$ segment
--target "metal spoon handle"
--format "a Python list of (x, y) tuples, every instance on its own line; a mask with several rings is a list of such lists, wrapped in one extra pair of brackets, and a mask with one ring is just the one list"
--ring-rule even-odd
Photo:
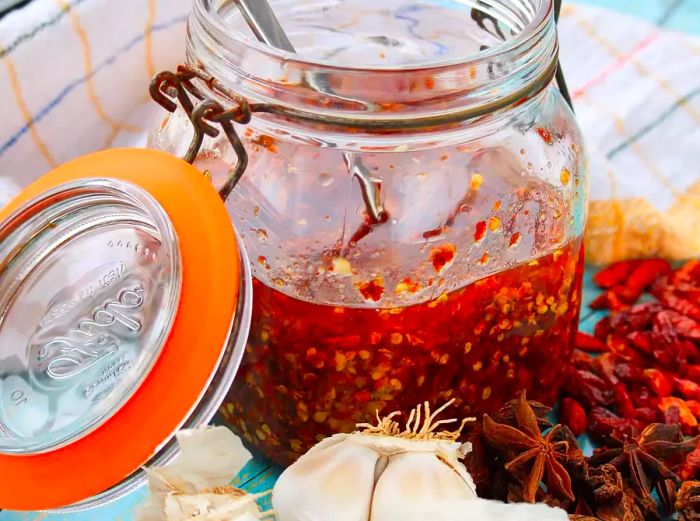
[(268, 2), (264, 0), (234, 0), (251, 29), (259, 40), (274, 48), (285, 50), (294, 54), (295, 50)]
[[(258, 40), (272, 47), (296, 53), (294, 48), (267, 0), (234, 0), (246, 21)], [(360, 158), (354, 158), (352, 154), (346, 153), (344, 157), (347, 165), (351, 170), (351, 174), (358, 180), (367, 212), (373, 226), (387, 221), (387, 213), (381, 203), (380, 192), (381, 184), (372, 178), (369, 172), (362, 164)], [(309, 84), (315, 87), (321, 92), (333, 94), (328, 85), (327, 78), (322, 74), (308, 74)]]

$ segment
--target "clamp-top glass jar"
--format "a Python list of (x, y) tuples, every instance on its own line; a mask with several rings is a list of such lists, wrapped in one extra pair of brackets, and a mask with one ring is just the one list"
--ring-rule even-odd
[[(552, 402), (561, 384), (578, 321), (583, 263), (581, 238), (585, 221), (587, 189), (586, 164), (578, 128), (553, 80), (557, 65), (558, 47), (552, 0), (384, 0), (279, 0), (272, 3), (299, 54), (277, 51), (255, 41), (233, 1), (195, 0), (188, 33), (187, 61), (250, 102), (254, 115), (245, 128), (238, 127), (250, 162), (226, 205), (250, 255), (254, 279), (253, 320), (245, 359), (223, 408), (224, 417), (248, 442), (279, 463), (292, 460), (325, 435), (348, 430), (380, 413), (409, 409), (425, 399), (436, 404), (455, 398), (460, 415), (493, 410), (525, 387), (532, 398)], [(219, 185), (229, 179), (239, 161), (228, 139), (207, 137), (194, 162)], [(187, 113), (179, 108), (152, 135), (150, 145), (182, 155), (193, 134)], [(226, 108), (234, 103), (202, 75), (191, 82)], [(238, 99), (239, 121), (247, 121)]]

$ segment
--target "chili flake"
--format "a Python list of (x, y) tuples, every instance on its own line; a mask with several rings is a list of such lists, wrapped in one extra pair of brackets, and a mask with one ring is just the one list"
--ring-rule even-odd
[(516, 248), (520, 243), (522, 239), (522, 236), (520, 232), (516, 232), (511, 236), (509, 244), (510, 249), (511, 248)]
[(484, 221), (479, 221), (476, 226), (476, 229), (474, 234), (474, 238), (475, 242), (480, 242), (485, 238), (487, 230), (487, 223)]
[(542, 127), (538, 127), (537, 130), (538, 135), (542, 138), (544, 142), (550, 145), (552, 145), (554, 141), (552, 132), (548, 129)]
[(420, 283), (411, 281), (411, 278), (406, 278), (395, 287), (395, 293), (399, 294), (406, 293), (415, 293), (420, 287)]
[(436, 272), (441, 273), (445, 267), (450, 264), (453, 260), (456, 252), (456, 248), (454, 244), (450, 243), (434, 247), (430, 254), (430, 259)]
[(271, 152), (275, 153), (278, 151), (276, 141), (273, 137), (266, 135), (262, 134), (251, 140), (251, 142), (257, 145), (261, 146), (265, 148)]
[(383, 276), (378, 277), (365, 283), (359, 284), (358, 288), (363, 297), (367, 300), (371, 300), (377, 302), (381, 299), (384, 291), (384, 285)]

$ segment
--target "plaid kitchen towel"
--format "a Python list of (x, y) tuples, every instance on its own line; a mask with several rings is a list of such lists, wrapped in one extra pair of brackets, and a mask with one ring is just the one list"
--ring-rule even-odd
[[(673, 259), (700, 255), (700, 170), (697, 157), (700, 146), (700, 38), (687, 32), (700, 32), (700, 0), (589, 0), (590, 5), (565, 3), (560, 26), (563, 65), (589, 149), (591, 172), (591, 200), (587, 242), (588, 261), (603, 262), (643, 255), (662, 255)], [(146, 102), (148, 80), (155, 70), (172, 67), (184, 57), (184, 27), (191, 0), (36, 0), (0, 21), (0, 204), (29, 182), (56, 165), (87, 152), (111, 146), (144, 143), (145, 130), (151, 126), (158, 109)], [(599, 7), (614, 6), (617, 11)]]

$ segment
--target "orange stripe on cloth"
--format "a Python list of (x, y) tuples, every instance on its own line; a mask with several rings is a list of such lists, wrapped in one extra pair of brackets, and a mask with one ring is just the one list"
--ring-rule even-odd
[[(580, 13), (578, 9), (572, 8), (566, 13), (574, 18), (576, 23), (597, 43), (616, 59), (620, 59), (623, 53), (608, 40), (585, 18)], [(632, 56), (629, 61), (637, 70), (641, 76), (650, 78), (654, 81), (668, 94), (675, 100), (682, 98), (682, 94), (676, 90), (668, 80), (659, 76), (650, 70)], [(700, 124), (700, 113), (691, 104), (684, 104), (683, 108), (696, 122)]]
[(32, 114), (26, 105), (17, 73), (13, 63), (8, 54), (4, 55), (3, 59), (8, 75), (16, 103), (28, 128), (33, 141), (38, 149), (51, 167), (56, 167), (57, 163), (47, 146), (41, 138), (35, 124)]
[(148, 8), (148, 15), (145, 27), (144, 43), (145, 47), (145, 57), (146, 71), (149, 78), (153, 77), (155, 73), (155, 69), (153, 53), (153, 42), (152, 33), (157, 11), (157, 0), (147, 0)]
[(87, 94), (99, 117), (111, 127), (112, 131), (106, 143), (106, 147), (110, 145), (118, 131), (139, 132), (144, 131), (140, 127), (123, 122), (113, 118), (107, 114), (97, 94), (94, 83), (93, 78), (92, 50), (87, 33), (83, 26), (77, 13), (66, 0), (55, 0), (58, 6), (66, 10), (69, 14), (73, 29), (79, 40), (82, 48), (85, 73)]
[(630, 51), (621, 55), (611, 64), (597, 75), (592, 78), (580, 88), (575, 90), (572, 94), (573, 99), (578, 98), (591, 88), (601, 83), (614, 72), (620, 69), (632, 59), (636, 55), (660, 37), (660, 33), (656, 31), (642, 40)]

